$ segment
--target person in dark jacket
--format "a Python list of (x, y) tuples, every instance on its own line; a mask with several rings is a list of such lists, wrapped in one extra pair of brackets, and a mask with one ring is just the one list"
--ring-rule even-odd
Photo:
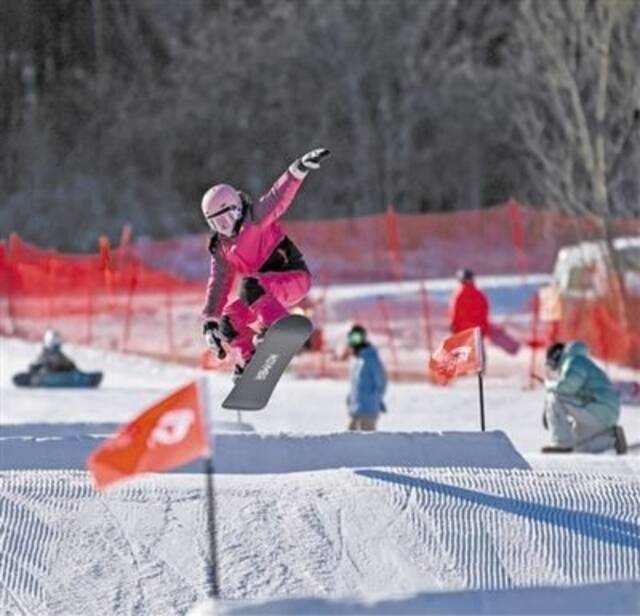
[(387, 375), (376, 348), (367, 339), (367, 333), (364, 327), (360, 325), (354, 325), (349, 332), (347, 337), (349, 346), (352, 352), (350, 371), (350, 389), (347, 400), (350, 418), (348, 430), (375, 431), (379, 414), (386, 411), (383, 399), (387, 383)]
[(566, 343), (555, 343), (547, 349), (546, 364), (550, 377), (545, 380), (547, 395), (544, 414), (544, 425), (550, 429), (552, 444), (542, 448), (542, 453), (568, 453), (574, 451), (597, 453), (613, 447), (619, 453), (626, 453), (626, 442), (622, 427), (617, 425), (620, 414), (620, 402), (618, 394), (606, 374), (588, 357), (586, 344), (576, 340)]
[(77, 370), (76, 365), (61, 351), (62, 341), (60, 334), (53, 330), (48, 330), (45, 334), (43, 340), (43, 347), (39, 355), (29, 368), (31, 372), (67, 372)]

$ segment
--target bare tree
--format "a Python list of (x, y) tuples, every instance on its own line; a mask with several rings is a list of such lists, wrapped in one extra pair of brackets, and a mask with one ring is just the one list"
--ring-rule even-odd
[(615, 274), (610, 289), (623, 300), (615, 303), (623, 308), (619, 316), (628, 324), (630, 317), (624, 275), (613, 246), (612, 218), (616, 213), (637, 216), (640, 212), (637, 201), (628, 200), (616, 187), (623, 156), (632, 156), (634, 134), (638, 125), (638, 107), (640, 103), (640, 78), (637, 65), (640, 49), (637, 31), (640, 20), (640, 5), (632, 0), (560, 0), (549, 2), (522, 0), (519, 4), (519, 13), (511, 72), (519, 111), (514, 118), (523, 142), (523, 148), (531, 162), (532, 175), (541, 187), (539, 195), (556, 208), (592, 215), (600, 223), (608, 257), (614, 265)]
[(525, 149), (548, 200), (557, 207), (595, 215), (604, 223), (609, 220), (612, 208), (609, 189), (610, 169), (629, 131), (639, 99), (640, 87), (636, 59), (640, 49), (631, 24), (637, 28), (640, 6), (632, 0), (561, 0), (550, 2), (522, 0), (516, 27), (517, 45), (511, 66), (519, 110), (515, 117)]

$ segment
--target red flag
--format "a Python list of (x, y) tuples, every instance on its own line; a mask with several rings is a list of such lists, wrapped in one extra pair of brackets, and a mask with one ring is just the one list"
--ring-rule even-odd
[(115, 436), (103, 444), (88, 457), (87, 465), (94, 478), (95, 486), (100, 489), (114, 482), (138, 473), (163, 471), (189, 462), (210, 453), (203, 415), (204, 407), (200, 381), (193, 381), (154, 404), (131, 422), (123, 427)]
[(429, 367), (438, 381), (444, 383), (449, 382), (457, 376), (472, 373), (482, 372), (483, 366), (482, 335), (479, 327), (474, 327), (447, 337), (432, 355), (429, 362)]

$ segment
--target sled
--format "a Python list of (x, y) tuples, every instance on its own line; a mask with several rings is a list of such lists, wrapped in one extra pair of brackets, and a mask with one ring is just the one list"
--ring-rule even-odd
[(62, 372), (46, 372), (36, 371), (36, 372), (17, 373), (13, 378), (14, 384), (19, 387), (65, 388), (93, 388), (99, 386), (103, 377), (103, 372), (97, 372), (68, 371)]
[(515, 355), (519, 351), (520, 345), (519, 341), (517, 340), (502, 328), (494, 324), (490, 323), (488, 328), (487, 335), (491, 343), (502, 349), (510, 355)]

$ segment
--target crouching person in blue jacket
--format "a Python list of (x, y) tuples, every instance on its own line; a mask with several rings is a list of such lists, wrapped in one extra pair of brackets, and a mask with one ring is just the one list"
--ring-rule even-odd
[(626, 452), (626, 442), (622, 428), (617, 425), (620, 414), (620, 404), (619, 397), (607, 375), (588, 357), (586, 345), (580, 341), (573, 341), (566, 344), (557, 343), (548, 348), (546, 356), (546, 365), (548, 370), (554, 377), (545, 380), (547, 395), (543, 420), (551, 433), (552, 444), (543, 448), (542, 453), (599, 452), (613, 448), (620, 454)]
[(352, 353), (350, 372), (350, 390), (347, 400), (349, 412), (351, 418), (348, 426), (349, 430), (375, 431), (379, 414), (386, 411), (383, 399), (387, 383), (387, 375), (376, 348), (367, 339), (367, 331), (360, 325), (354, 325), (348, 333), (348, 343)]

